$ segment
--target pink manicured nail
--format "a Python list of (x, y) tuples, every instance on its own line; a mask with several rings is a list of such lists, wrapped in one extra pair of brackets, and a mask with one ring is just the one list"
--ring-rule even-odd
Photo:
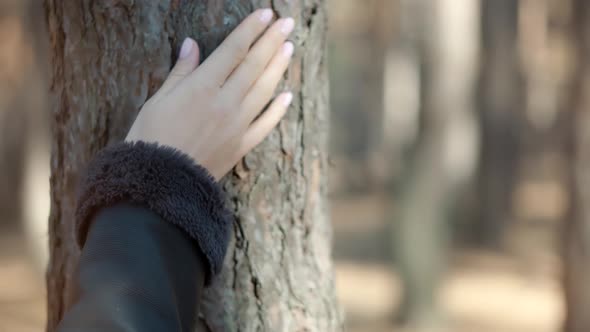
[(287, 92), (289, 93), (284, 94), (282, 98), (282, 102), (284, 106), (288, 107), (291, 103), (293, 99), (293, 94), (291, 92)]
[(293, 54), (294, 50), (294, 46), (292, 42), (287, 42), (283, 44), (282, 50), (283, 54), (285, 57), (289, 57)]
[(295, 23), (293, 18), (286, 18), (282, 23), (281, 28), (281, 32), (285, 34), (286, 35), (290, 34), (293, 31)]
[(187, 57), (191, 52), (193, 48), (194, 43), (190, 38), (186, 38), (183, 43), (179, 54), (179, 58), (182, 59)]
[(269, 23), (272, 19), (273, 15), (273, 11), (272, 10), (267, 8), (260, 11), (259, 15), (259, 19), (264, 23)]

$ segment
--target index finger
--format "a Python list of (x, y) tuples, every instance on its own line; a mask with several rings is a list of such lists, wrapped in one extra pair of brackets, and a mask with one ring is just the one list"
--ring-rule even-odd
[(204, 78), (216, 86), (221, 86), (236, 67), (246, 56), (251, 46), (256, 40), (259, 35), (264, 31), (273, 18), (273, 13), (272, 9), (267, 8), (257, 10), (248, 16), (222, 43), (203, 63), (194, 73), (194, 74)]

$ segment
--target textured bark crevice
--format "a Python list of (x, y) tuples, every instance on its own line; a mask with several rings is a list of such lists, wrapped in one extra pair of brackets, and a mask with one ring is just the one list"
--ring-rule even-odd
[(48, 330), (53, 331), (67, 306), (71, 275), (79, 254), (73, 235), (73, 212), (76, 188), (80, 174), (91, 157), (105, 145), (123, 138), (140, 107), (161, 84), (176, 57), (179, 45), (188, 35), (198, 40), (203, 58), (207, 56), (242, 19), (256, 8), (272, 6), (278, 16), (293, 16), (298, 23), (292, 38), (297, 50), (281, 88), (295, 91), (293, 105), (285, 119), (263, 144), (245, 158), (222, 183), (237, 218), (233, 240), (228, 252), (224, 272), (207, 292), (199, 314), (201, 329), (213, 331), (334, 331), (342, 329), (340, 314), (336, 305), (331, 262), (331, 233), (326, 196), (328, 104), (325, 52), (326, 8), (323, 0), (243, 0), (207, 1), (170, 0), (155, 2), (144, 0), (121, 0), (64, 2), (55, 0), (44, 0), (51, 43), (53, 71), (51, 89), (55, 98), (53, 106), (53, 144), (51, 185), (52, 201), (50, 221), (51, 261), (47, 276), (49, 317)]

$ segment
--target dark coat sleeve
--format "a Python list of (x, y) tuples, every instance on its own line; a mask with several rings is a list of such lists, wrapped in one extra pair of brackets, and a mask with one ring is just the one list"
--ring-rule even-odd
[(90, 166), (82, 183), (77, 210), (77, 240), (82, 250), (80, 260), (73, 281), (72, 297), (58, 331), (192, 331), (199, 302), (203, 289), (221, 269), (233, 220), (225, 208), (221, 190), (205, 169), (197, 165), (187, 156), (171, 148), (139, 142), (135, 143), (119, 143), (100, 152)]

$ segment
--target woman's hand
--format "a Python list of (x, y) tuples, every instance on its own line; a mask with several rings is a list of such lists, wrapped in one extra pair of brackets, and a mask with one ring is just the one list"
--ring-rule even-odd
[(195, 161), (207, 169), (216, 179), (220, 179), (247, 153), (262, 141), (278, 123), (285, 113), (292, 100), (292, 93), (281, 93), (270, 105), (265, 113), (257, 117), (270, 100), (288, 65), (293, 53), (294, 44), (285, 41), (294, 28), (293, 18), (280, 19), (266, 30), (273, 17), (271, 9), (261, 9), (248, 16), (199, 67), (199, 51), (196, 42), (190, 38), (185, 40), (180, 51), (179, 60), (158, 92), (145, 103), (127, 136), (126, 141), (138, 141), (154, 142), (176, 148), (191, 156)]

